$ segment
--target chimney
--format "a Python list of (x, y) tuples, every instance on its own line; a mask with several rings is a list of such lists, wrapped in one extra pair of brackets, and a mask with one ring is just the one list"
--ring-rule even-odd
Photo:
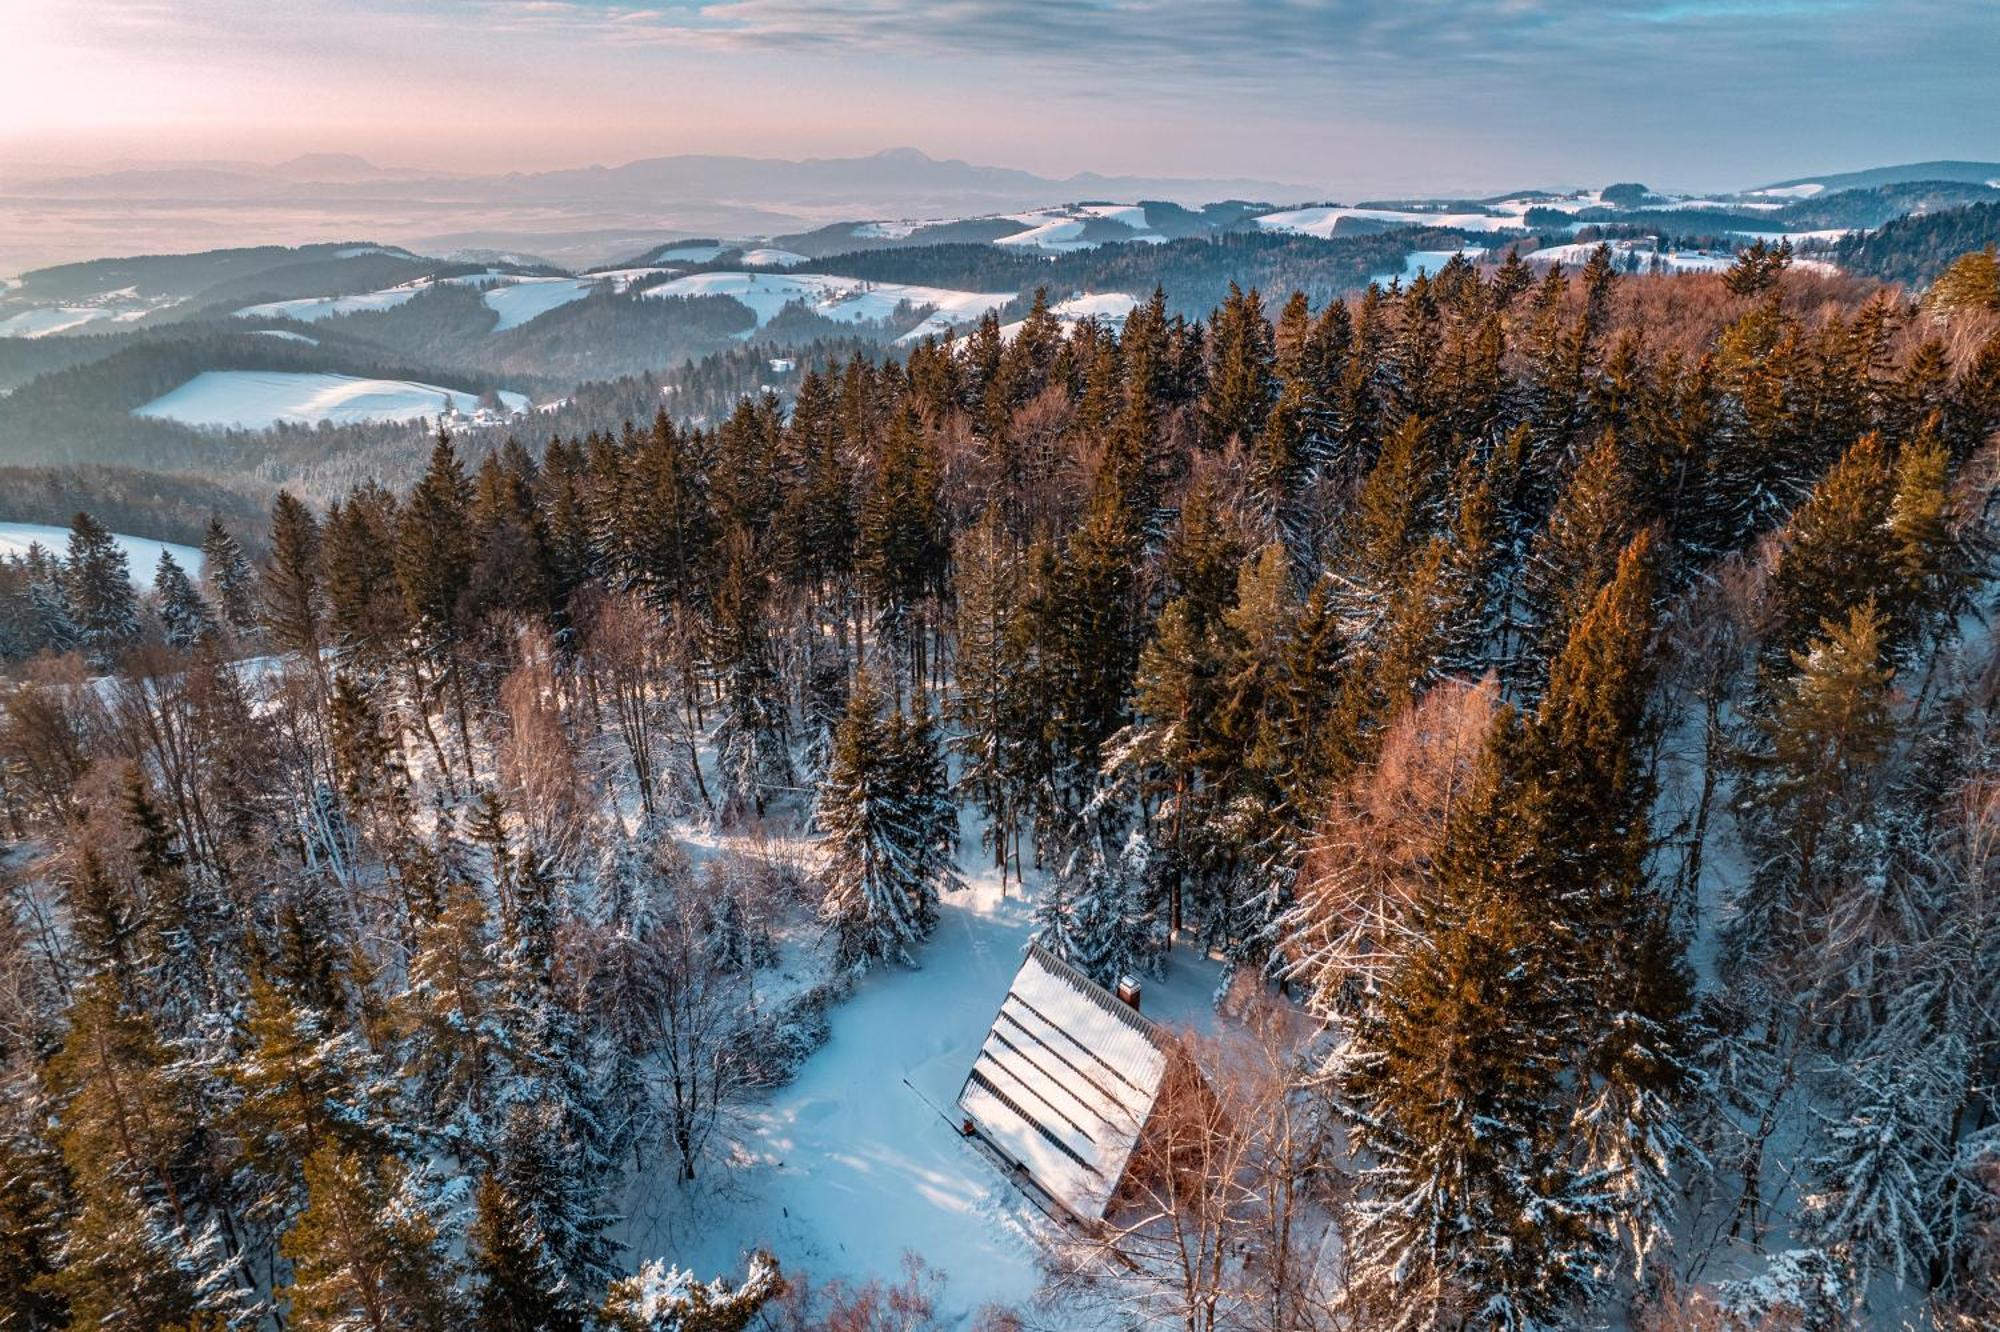
[(1116, 997), (1136, 1011), (1141, 1010), (1142, 988), (1139, 980), (1129, 974), (1119, 976), (1115, 990)]

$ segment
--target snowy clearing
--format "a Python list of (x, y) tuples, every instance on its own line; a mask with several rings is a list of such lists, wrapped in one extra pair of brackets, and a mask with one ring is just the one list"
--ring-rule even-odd
[(36, 338), (62, 335), (75, 332), (93, 323), (119, 317), (112, 311), (102, 307), (80, 307), (54, 306), (30, 309), (0, 320), (0, 337)]
[[(374, 379), (330, 373), (229, 370), (203, 372), (179, 387), (134, 410), (134, 415), (174, 421), (197, 427), (263, 429), (280, 423), (312, 425), (324, 420), (339, 424), (409, 420), (441, 415), (449, 405), (463, 412), (473, 406), (478, 395), (413, 381)], [(499, 396), (509, 412), (525, 411), (529, 402), (523, 394), (503, 391)]]
[(1494, 215), (1482, 213), (1438, 213), (1339, 206), (1316, 206), (1263, 215), (1253, 220), (1260, 230), (1333, 238), (1342, 219), (1352, 219), (1401, 226), (1416, 226), (1484, 232), (1520, 229), (1523, 224), (1521, 215)]
[(1468, 247), (1463, 249), (1450, 251), (1422, 250), (1413, 251), (1407, 256), (1401, 269), (1372, 277), (1371, 281), (1386, 286), (1393, 280), (1407, 286), (1421, 274), (1435, 275), (1454, 255), (1463, 254), (1469, 260), (1477, 262), (1490, 252), (1482, 247)]
[(307, 345), (318, 345), (318, 339), (292, 331), (285, 330), (261, 329), (252, 331), (255, 336), (262, 336), (300, 343)]
[[(1137, 298), (1121, 291), (1092, 294), (1077, 294), (1050, 306), (1050, 311), (1069, 328), (1088, 318), (1093, 319), (1115, 331), (1121, 328), (1129, 315), (1140, 303)], [(1003, 341), (1011, 341), (1023, 330), (1026, 320), (1004, 324), (1000, 330)]]
[[(894, 1273), (908, 1251), (950, 1276), (944, 1299), (951, 1312), (969, 1312), (990, 1301), (1025, 1306), (1042, 1285), (1037, 1255), (1059, 1232), (986, 1153), (959, 1133), (954, 1103), (1023, 958), (1033, 923), (1033, 899), (1012, 883), (1003, 898), (997, 876), (974, 848), (968, 854), (968, 889), (943, 897), (938, 928), (919, 953), (920, 969), (881, 966), (866, 977), (852, 997), (830, 1010), (832, 1038), (803, 1064), (797, 1079), (752, 1108), (726, 1190), (696, 1200), (692, 1215), (668, 1168), (638, 1181), (626, 1200), (628, 1260), (665, 1255), (700, 1272), (740, 1269), (744, 1249), (763, 1245), (782, 1255), (789, 1270), (856, 1281)], [(1161, 1024), (1209, 1029), (1219, 965), (1182, 950), (1172, 955), (1166, 980), (1146, 981), (1145, 1012)]]
[(808, 262), (807, 256), (779, 248), (762, 247), (744, 251), (739, 257), (740, 262), (753, 267), (791, 267)]
[(302, 298), (254, 305), (234, 312), (240, 318), (287, 318), (310, 323), (345, 315), (392, 310), (437, 284), (479, 287), (482, 301), (500, 316), (492, 332), (514, 329), (551, 310), (588, 295), (605, 275), (589, 275), (578, 278), (510, 275), (493, 269), (481, 272), (438, 278), (423, 278), (378, 291), (342, 296)]
[[(112, 537), (127, 557), (131, 581), (137, 586), (150, 587), (161, 553), (169, 553), (191, 576), (200, 570), (203, 558), (196, 547), (115, 533)], [(68, 528), (43, 524), (0, 522), (0, 558), (26, 555), (31, 545), (38, 544), (50, 553), (61, 556), (66, 552), (70, 533)]]
[(592, 278), (532, 277), (488, 287), (482, 294), (483, 302), (500, 316), (492, 332), (504, 332), (520, 326), (563, 305), (582, 299), (597, 287), (597, 281)]
[(737, 301), (752, 312), (760, 329), (791, 303), (802, 303), (825, 318), (848, 323), (882, 322), (890, 319), (901, 305), (934, 307), (933, 313), (897, 341), (909, 343), (975, 320), (1015, 299), (1013, 293), (978, 293), (895, 283), (874, 283), (854, 278), (814, 274), (779, 274), (736, 272), (713, 272), (688, 275), (646, 290), (645, 297), (723, 296)]

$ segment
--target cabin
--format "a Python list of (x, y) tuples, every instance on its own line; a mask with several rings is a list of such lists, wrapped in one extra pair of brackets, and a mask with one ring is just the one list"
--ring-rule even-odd
[(1047, 1200), (1069, 1220), (1088, 1227), (1102, 1220), (1118, 1192), (1166, 1083), (1172, 1046), (1162, 1031), (1138, 1012), (1136, 984), (1124, 1001), (1035, 941), (1015, 977), (958, 1096), (963, 1132), (983, 1144), (1023, 1188)]

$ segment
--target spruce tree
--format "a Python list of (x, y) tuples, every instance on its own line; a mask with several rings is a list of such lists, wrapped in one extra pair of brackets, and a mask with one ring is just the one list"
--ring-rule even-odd
[(255, 634), (259, 626), (258, 597), (255, 573), (240, 543), (217, 518), (211, 517), (202, 542), (202, 577), (221, 620), (238, 639), (247, 640)]
[(564, 1278), (551, 1259), (535, 1221), (494, 1175), (484, 1175), (474, 1191), (474, 1216), (467, 1233), (467, 1257), (472, 1276), (473, 1326), (479, 1332), (581, 1332), (584, 1317), (566, 1296)]
[(167, 551), (162, 551), (154, 579), (154, 592), (158, 601), (163, 637), (170, 646), (187, 649), (213, 636), (217, 631), (215, 620), (207, 605), (186, 573)]
[(67, 597), (68, 613), (78, 635), (78, 645), (94, 666), (110, 667), (124, 649), (136, 641), (140, 633), (137, 599), (131, 583), (127, 556), (111, 533), (89, 514), (80, 512), (73, 519), (63, 571), (63, 584)]
[(284, 1235), (279, 1247), (291, 1270), (290, 1280), (278, 1292), (286, 1307), (289, 1326), (301, 1332), (447, 1332), (461, 1325), (449, 1263), (431, 1208), (410, 1172), (392, 1157), (372, 1157), (327, 1146), (312, 1153), (302, 1166), (309, 1204)]
[(913, 727), (900, 712), (884, 719), (881, 696), (866, 671), (857, 677), (837, 739), (831, 767), (820, 792), (817, 817), (831, 857), (822, 917), (838, 937), (842, 964), (856, 967), (892, 957), (914, 966), (912, 946), (925, 938), (936, 923), (939, 889), (959, 886), (946, 838), (946, 817), (950, 799), (927, 721)]

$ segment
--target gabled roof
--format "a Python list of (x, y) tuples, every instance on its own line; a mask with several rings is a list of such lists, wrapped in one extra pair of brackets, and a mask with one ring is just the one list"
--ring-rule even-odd
[(961, 1092), (958, 1103), (985, 1141), (1024, 1169), (1041, 1188), (1073, 1214), (1087, 1220), (1100, 1219), (1127, 1166), (1157, 1095), (1168, 1063), (1163, 1041), (1155, 1025), (1036, 942), (1015, 978)]

